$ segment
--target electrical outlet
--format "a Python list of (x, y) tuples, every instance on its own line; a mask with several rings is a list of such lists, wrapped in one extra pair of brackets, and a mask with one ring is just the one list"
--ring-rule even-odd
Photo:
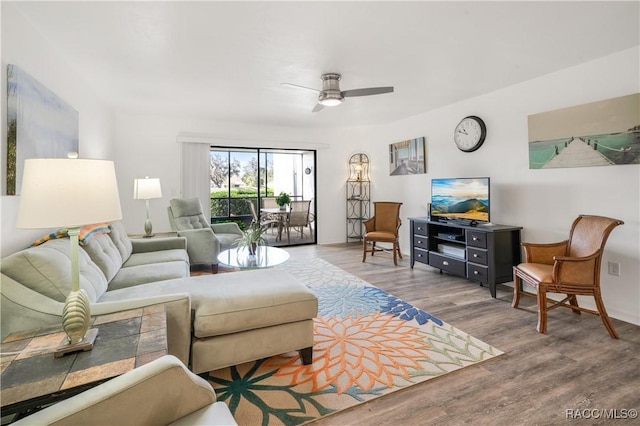
[(620, 272), (621, 266), (619, 262), (614, 262), (608, 261), (608, 271), (609, 275), (618, 276), (620, 276), (621, 272), (621, 270)]

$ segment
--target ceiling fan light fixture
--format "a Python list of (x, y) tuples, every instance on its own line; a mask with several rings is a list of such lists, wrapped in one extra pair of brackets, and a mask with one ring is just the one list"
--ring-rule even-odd
[(339, 105), (343, 102), (344, 98), (342, 94), (339, 89), (324, 89), (320, 94), (318, 98), (318, 103), (324, 106), (330, 107)]
[(320, 111), (325, 107), (332, 107), (340, 105), (348, 97), (358, 97), (391, 93), (395, 90), (392, 86), (382, 87), (373, 87), (356, 89), (341, 91), (339, 83), (341, 75), (337, 73), (326, 73), (321, 76), (322, 84), (322, 90), (315, 89), (290, 83), (282, 83), (282, 84), (295, 87), (313, 91), (319, 93), (318, 99), (317, 103), (312, 110), (313, 113)]
[(341, 78), (340, 74), (334, 73), (327, 73), (322, 75), (323, 90), (321, 91), (318, 99), (318, 103), (324, 106), (330, 107), (340, 105), (344, 99), (339, 86), (339, 81)]
[(318, 102), (319, 103), (324, 106), (330, 107), (340, 105), (343, 101), (343, 99), (337, 98), (323, 98), (321, 97)]

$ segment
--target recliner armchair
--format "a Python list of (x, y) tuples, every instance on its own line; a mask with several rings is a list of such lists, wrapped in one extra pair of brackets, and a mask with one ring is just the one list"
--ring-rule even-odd
[(205, 218), (199, 198), (190, 199), (172, 199), (168, 208), (169, 219), (172, 230), (176, 231), (178, 236), (187, 238), (187, 250), (191, 265), (211, 265), (212, 273), (218, 273), (218, 262), (217, 257), (220, 252), (233, 247), (237, 239), (242, 236), (242, 232), (236, 223), (209, 224)]
[(113, 425), (237, 425), (228, 407), (224, 402), (216, 401), (215, 392), (209, 383), (188, 370), (178, 359), (170, 355), (166, 355), (93, 388), (44, 409), (13, 423), (15, 425)]

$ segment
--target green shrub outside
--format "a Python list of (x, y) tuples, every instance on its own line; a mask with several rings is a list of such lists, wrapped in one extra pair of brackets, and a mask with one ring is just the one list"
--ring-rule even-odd
[[(230, 198), (257, 198), (257, 189), (245, 188), (246, 189), (239, 188), (241, 189), (232, 189), (230, 192)], [(222, 198), (227, 198), (229, 195), (229, 191), (225, 190), (219, 190), (210, 193), (211, 199)], [(261, 191), (261, 197), (273, 197), (274, 193), (273, 189), (268, 189), (266, 195), (264, 190)]]
[[(229, 194), (228, 190), (223, 190), (211, 192), (211, 217), (214, 218), (218, 217), (241, 216), (251, 216), (251, 210), (246, 200), (257, 200), (258, 193), (256, 189), (246, 188), (248, 189), (231, 189), (231, 198), (227, 198)], [(273, 190), (271, 189), (267, 191), (267, 195), (264, 195), (264, 191), (262, 191), (262, 196), (273, 196)]]

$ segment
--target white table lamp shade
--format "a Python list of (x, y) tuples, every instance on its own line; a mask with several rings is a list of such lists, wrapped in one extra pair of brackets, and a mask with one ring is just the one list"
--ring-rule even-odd
[(89, 300), (86, 291), (80, 288), (78, 253), (78, 238), (80, 227), (90, 224), (120, 220), (122, 216), (115, 170), (113, 162), (104, 160), (48, 158), (48, 159), (25, 159), (17, 221), (17, 227), (29, 229), (63, 227), (67, 228), (70, 242), (71, 280), (71, 291), (67, 297), (61, 314), (63, 328), (68, 337), (69, 345), (60, 347), (56, 355), (79, 350), (90, 350), (97, 335), (97, 328), (88, 333), (91, 317)]
[(120, 220), (122, 216), (117, 181), (113, 162), (105, 160), (48, 158), (46, 159), (26, 159), (24, 168), (17, 222), (17, 227), (22, 229), (82, 226), (88, 224)]
[(140, 199), (147, 200), (151, 199), (162, 198), (162, 194), (160, 182), (159, 178), (146, 178), (142, 179), (134, 179), (134, 199)]

